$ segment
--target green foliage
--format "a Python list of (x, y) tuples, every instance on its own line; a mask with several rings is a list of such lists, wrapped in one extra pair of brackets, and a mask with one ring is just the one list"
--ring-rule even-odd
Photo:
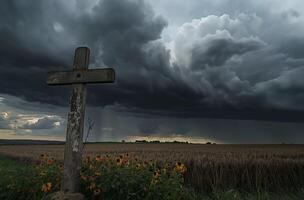
[[(188, 169), (181, 163), (177, 163), (173, 166), (167, 165), (160, 166), (155, 163), (140, 162), (125, 155), (121, 155), (116, 157), (106, 156), (100, 156), (85, 159), (81, 174), (81, 192), (89, 199), (98, 199), (113, 200), (117, 199), (136, 200), (190, 200), (194, 199), (211, 200), (293, 200), (304, 199), (304, 190), (296, 193), (288, 193), (284, 192), (277, 194), (264, 191), (249, 193), (244, 191), (242, 192), (233, 189), (226, 191), (219, 191), (215, 190), (209, 193), (199, 195), (189, 188), (185, 186), (183, 173)], [(0, 199), (15, 200), (21, 199), (30, 200), (37, 200), (42, 198), (46, 195), (59, 190), (61, 181), (62, 171), (62, 164), (45, 155), (40, 157), (40, 162), (35, 165), (31, 164), (27, 165), (23, 163), (0, 157)]]
[[(142, 163), (136, 162), (127, 156), (121, 156), (116, 158), (104, 157), (100, 157), (86, 159), (83, 166), (81, 176), (81, 192), (89, 199), (104, 199), (113, 200), (118, 199), (147, 200), (151, 199), (182, 200), (190, 200), (195, 198), (194, 193), (185, 187), (183, 183), (183, 174), (175, 170), (174, 166), (163, 168), (152, 163)], [(1, 177), (0, 184), (0, 199), (40, 199), (46, 195), (59, 190), (61, 181), (62, 171), (62, 165), (46, 155), (42, 155), (38, 165), (30, 165), (26, 166), (14, 161), (0, 158), (0, 173)]]
[(102, 158), (97, 156), (95, 160), (90, 159), (86, 160), (81, 176), (82, 180), (82, 193), (89, 197), (97, 199), (107, 199), (111, 200), (118, 199), (134, 200), (163, 199), (173, 200), (194, 199), (194, 193), (192, 193), (183, 185), (183, 175), (180, 173), (175, 171), (172, 165), (170, 169), (155, 165), (155, 163), (140, 163), (127, 156), (120, 155), (122, 156), (116, 158), (104, 157)]
[[(13, 200), (24, 199), (22, 200), (33, 199), (39, 199), (43, 196), (41, 192), (35, 193), (40, 190), (35, 183), (35, 171), (33, 166), (29, 166), (21, 165), (18, 162), (7, 159), (0, 157), (0, 199)], [(32, 193), (32, 196), (27, 195)]]

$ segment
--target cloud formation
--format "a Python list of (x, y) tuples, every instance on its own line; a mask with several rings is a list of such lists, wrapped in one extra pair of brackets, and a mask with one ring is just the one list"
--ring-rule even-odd
[[(52, 70), (67, 69), (72, 62), (74, 48), (80, 45), (90, 46), (92, 52), (91, 67), (115, 67), (118, 81), (113, 85), (90, 86), (88, 93), (89, 104), (93, 106), (110, 106), (116, 111), (142, 115), (167, 116), (182, 118), (216, 118), (247, 119), (302, 122), (304, 91), (304, 83), (300, 78), (303, 74), (304, 59), (301, 52), (304, 47), (301, 25), (304, 21), (301, 12), (292, 9), (267, 12), (269, 3), (263, 8), (260, 1), (256, 3), (256, 11), (252, 10), (253, 1), (240, 2), (240, 6), (245, 12), (232, 13), (231, 5), (216, 1), (210, 4), (210, 11), (216, 8), (221, 11), (213, 14), (196, 12), (189, 21), (179, 24), (169, 41), (163, 41), (162, 36), (163, 30), (173, 30), (168, 19), (156, 13), (147, 1), (137, 0), (111, 0), (89, 1), (85, 4), (72, 0), (64, 3), (58, 0), (50, 2), (38, 2), (30, 0), (25, 3), (16, 0), (0, 2), (0, 37), (4, 44), (0, 46), (0, 92), (12, 95), (23, 97), (28, 101), (36, 101), (58, 105), (67, 105), (68, 91), (63, 87), (50, 88), (45, 85), (46, 72)], [(48, 118), (38, 122), (34, 127), (52, 126)], [(284, 30), (294, 30), (280, 35)], [(154, 132), (152, 126), (148, 131)]]
[(62, 119), (61, 119), (57, 117), (47, 116), (48, 117), (39, 118), (37, 121), (33, 122), (28, 122), (24, 124), (20, 127), (17, 128), (21, 129), (53, 129), (60, 126), (61, 124)]

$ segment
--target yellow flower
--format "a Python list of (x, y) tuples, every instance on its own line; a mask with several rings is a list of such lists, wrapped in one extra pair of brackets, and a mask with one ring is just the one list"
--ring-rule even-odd
[(151, 184), (156, 184), (159, 180), (159, 176), (160, 178), (161, 174), (159, 170), (158, 170), (154, 172), (153, 175), (151, 182)]
[(41, 154), (40, 157), (41, 160), (45, 158), (45, 154)]
[(46, 193), (50, 191), (52, 186), (51, 182), (49, 182), (47, 183), (42, 185), (41, 190), (42, 191)]
[(97, 176), (101, 176), (101, 173), (99, 172), (95, 172), (96, 177)]
[(40, 174), (41, 176), (45, 176), (47, 174), (45, 173), (47, 172), (44, 171), (40, 172)]
[(121, 166), (123, 162), (124, 161), (120, 158), (117, 158), (116, 160), (116, 164), (119, 166)]
[(58, 167), (60, 170), (63, 170), (64, 168), (63, 164), (59, 164)]
[(155, 171), (153, 175), (154, 180), (155, 179), (158, 179), (161, 175), (162, 174), (158, 171)]
[(136, 164), (136, 169), (140, 169), (141, 167), (141, 165), (140, 164)]
[(90, 184), (89, 188), (90, 190), (94, 190), (96, 188), (96, 184), (94, 182)]
[(178, 162), (175, 164), (174, 171), (181, 173), (185, 173), (187, 170), (187, 169), (183, 163), (179, 162)]
[(81, 175), (80, 178), (85, 181), (87, 180), (87, 177), (83, 175)]
[(94, 196), (98, 196), (101, 192), (101, 189), (98, 188), (94, 190)]

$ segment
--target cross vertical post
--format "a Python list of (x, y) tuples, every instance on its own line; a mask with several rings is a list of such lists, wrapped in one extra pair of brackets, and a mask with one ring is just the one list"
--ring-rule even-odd
[(115, 79), (115, 72), (113, 68), (93, 69), (88, 69), (90, 53), (89, 47), (80, 47), (75, 50), (73, 69), (74, 70), (70, 71), (49, 72), (47, 78), (47, 85), (73, 85), (73, 87), (70, 98), (70, 109), (68, 117), (66, 140), (64, 155), (64, 167), (61, 190), (66, 193), (78, 193), (80, 190), (80, 174), (82, 162), (83, 140), (84, 121), (85, 115), (86, 93), (86, 84), (91, 83), (113, 83)]
[[(85, 83), (80, 83), (78, 84), (74, 84), (71, 94), (70, 99), (70, 111), (68, 115), (68, 119), (66, 139), (65, 149), (64, 156), (64, 169), (61, 190), (65, 192), (72, 192), (70, 193), (78, 192), (80, 188), (80, 173), (82, 161), (83, 138), (84, 122), (85, 113), (86, 95), (86, 88)], [(75, 50), (74, 63), (74, 70), (79, 70), (79, 71), (88, 69), (90, 50), (84, 47), (80, 47)], [(78, 74), (79, 77), (82, 74)]]

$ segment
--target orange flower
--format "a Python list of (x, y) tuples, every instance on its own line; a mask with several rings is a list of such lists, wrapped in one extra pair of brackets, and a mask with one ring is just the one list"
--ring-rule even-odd
[(42, 191), (46, 193), (50, 191), (52, 186), (51, 182), (49, 182), (47, 183), (42, 185), (41, 190)]
[(104, 159), (99, 155), (95, 157), (95, 160), (98, 162), (100, 162)]
[(49, 158), (47, 161), (48, 166), (49, 165), (52, 165), (54, 162), (54, 158)]

